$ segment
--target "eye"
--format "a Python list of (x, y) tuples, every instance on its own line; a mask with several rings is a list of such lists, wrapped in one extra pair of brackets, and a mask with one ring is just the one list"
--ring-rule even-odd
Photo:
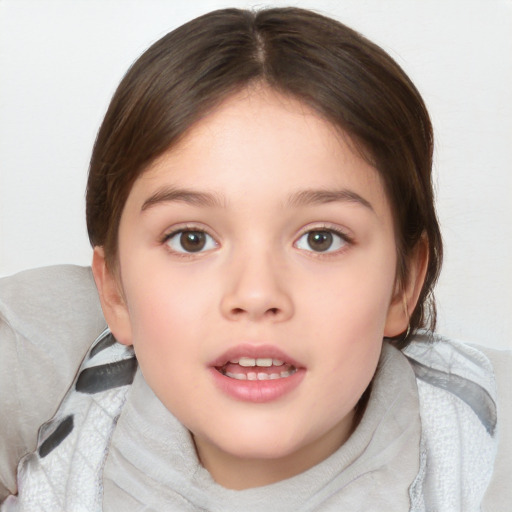
[(298, 240), (295, 245), (299, 249), (321, 253), (332, 252), (339, 250), (349, 243), (348, 239), (349, 238), (331, 229), (318, 229), (316, 230), (311, 230), (303, 234)]
[(180, 253), (197, 253), (207, 251), (215, 248), (217, 245), (216, 241), (204, 231), (198, 230), (183, 229), (172, 233), (166, 238), (165, 243), (174, 251)]

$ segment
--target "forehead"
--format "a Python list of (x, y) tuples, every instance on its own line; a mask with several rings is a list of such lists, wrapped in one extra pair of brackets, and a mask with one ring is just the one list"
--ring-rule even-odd
[(230, 97), (220, 104), (215, 110), (191, 127), (181, 141), (156, 160), (136, 181), (128, 200), (140, 202), (153, 190), (164, 185), (191, 188), (200, 188), (230, 199), (257, 197), (261, 199), (289, 195), (304, 189), (331, 189), (349, 188), (363, 197), (367, 196), (381, 209), (387, 207), (387, 200), (378, 172), (361, 157), (348, 135), (318, 115), (313, 109), (296, 99), (278, 93), (264, 86), (255, 86)]

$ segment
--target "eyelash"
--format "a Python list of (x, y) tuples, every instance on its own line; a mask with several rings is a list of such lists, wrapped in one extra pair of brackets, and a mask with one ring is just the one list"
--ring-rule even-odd
[[(354, 244), (354, 239), (345, 232), (337, 228), (327, 225), (320, 225), (318, 226), (309, 226), (302, 231), (293, 244), (293, 246), (302, 251), (309, 253), (315, 257), (325, 258), (335, 256), (345, 251), (350, 246)], [(160, 241), (161, 245), (166, 245), (169, 251), (178, 257), (189, 258), (206, 253), (219, 246), (215, 238), (204, 229), (196, 226), (182, 226), (164, 235)], [(211, 240), (204, 243), (207, 244), (215, 243), (214, 247), (208, 247), (205, 251), (202, 246), (198, 251), (188, 251), (182, 247), (185, 250), (176, 250), (169, 245), (169, 241), (181, 234), (181, 236), (186, 233), (198, 233), (206, 235)], [(311, 245), (309, 249), (299, 247), (299, 243), (303, 237), (313, 233), (328, 233), (338, 238), (342, 242), (342, 247), (332, 250), (328, 247), (325, 251), (311, 249)]]
[[(355, 243), (354, 239), (344, 231), (336, 227), (329, 225), (321, 225), (317, 226), (309, 226), (303, 230), (294, 243), (295, 247), (302, 251), (310, 253), (313, 257), (320, 258), (327, 258), (336, 256), (346, 251), (349, 247)], [(312, 249), (305, 249), (298, 247), (299, 241), (305, 236), (315, 232), (320, 233), (324, 232), (329, 233), (339, 238), (342, 243), (341, 247), (334, 250), (330, 250), (330, 247), (324, 251), (316, 251)]]
[[(161, 245), (166, 245), (169, 252), (178, 257), (189, 258), (208, 252), (219, 245), (215, 238), (204, 229), (196, 226), (182, 226), (164, 235), (160, 241)], [(216, 245), (205, 250), (201, 249), (197, 251), (176, 250), (170, 246), (169, 242), (174, 238), (185, 233), (198, 233), (206, 235), (211, 241), (204, 242), (207, 244), (212, 242)]]

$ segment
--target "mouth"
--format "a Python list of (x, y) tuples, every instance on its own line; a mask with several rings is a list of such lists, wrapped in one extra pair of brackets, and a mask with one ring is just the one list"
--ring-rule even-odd
[(216, 366), (215, 369), (223, 375), (232, 379), (238, 380), (257, 381), (273, 380), (284, 379), (298, 372), (296, 366), (283, 360), (270, 357), (261, 357), (255, 358), (247, 356), (243, 356), (231, 359), (221, 366)]
[(229, 350), (212, 362), (209, 366), (212, 372), (213, 380), (221, 391), (232, 398), (246, 402), (259, 403), (268, 402), (279, 399), (291, 393), (300, 385), (306, 374), (306, 368), (273, 345), (261, 345), (243, 344)]

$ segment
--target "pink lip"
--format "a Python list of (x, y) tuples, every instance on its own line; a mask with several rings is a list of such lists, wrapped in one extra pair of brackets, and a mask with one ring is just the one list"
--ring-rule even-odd
[[(263, 403), (277, 400), (296, 389), (305, 376), (306, 371), (304, 366), (274, 346), (266, 345), (253, 345), (248, 344), (237, 346), (227, 351), (209, 364), (211, 374), (215, 384), (221, 391), (230, 397), (241, 401), (257, 403)], [(278, 359), (294, 367), (298, 370), (288, 377), (272, 380), (251, 381), (233, 379), (222, 374), (218, 369), (230, 361), (244, 356), (254, 358), (269, 358)]]

